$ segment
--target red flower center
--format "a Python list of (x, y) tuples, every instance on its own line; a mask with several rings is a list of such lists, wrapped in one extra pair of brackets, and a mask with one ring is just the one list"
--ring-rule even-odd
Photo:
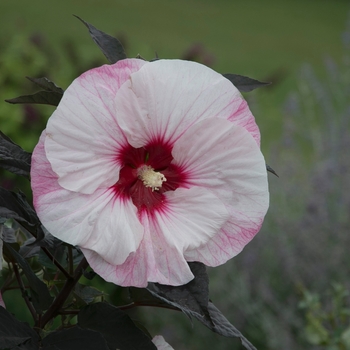
[[(171, 163), (173, 159), (171, 153), (172, 147), (164, 142), (159, 141), (150, 143), (144, 147), (139, 148), (135, 148), (130, 145), (126, 146), (119, 154), (117, 160), (122, 166), (120, 173), (118, 182), (114, 185), (114, 189), (117, 195), (126, 198), (131, 198), (139, 213), (144, 210), (150, 213), (154, 210), (161, 209), (164, 203), (164, 192), (169, 191), (173, 191), (185, 182), (185, 176), (184, 171), (177, 166)], [(149, 186), (140, 174), (144, 168), (150, 169), (159, 174), (161, 178), (165, 178), (166, 180), (161, 181), (161, 186)]]

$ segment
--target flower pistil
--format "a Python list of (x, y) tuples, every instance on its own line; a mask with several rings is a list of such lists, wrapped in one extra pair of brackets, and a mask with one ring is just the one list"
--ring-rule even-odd
[(159, 190), (159, 189), (162, 185), (162, 183), (167, 180), (166, 179), (164, 175), (162, 173), (154, 171), (153, 167), (146, 165), (144, 165), (137, 169), (137, 174), (139, 178), (143, 183), (146, 186), (144, 187), (148, 187), (152, 188), (152, 192), (155, 190)]

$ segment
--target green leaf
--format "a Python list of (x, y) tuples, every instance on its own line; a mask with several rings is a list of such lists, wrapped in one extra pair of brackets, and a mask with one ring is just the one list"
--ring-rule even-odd
[(107, 303), (96, 303), (87, 306), (80, 311), (78, 315), (78, 325), (83, 328), (100, 332), (106, 341), (110, 349), (131, 350), (156, 350), (156, 348), (152, 341), (135, 325), (127, 314), (115, 307)]
[(8, 251), (19, 265), (23, 271), (27, 279), (30, 286), (31, 292), (31, 296), (33, 304), (36, 310), (40, 315), (43, 311), (48, 309), (51, 305), (53, 298), (50, 294), (48, 289), (45, 283), (38, 278), (31, 268), (27, 261), (8, 244), (9, 243), (4, 242), (4, 245)]
[(76, 350), (80, 349), (89, 350), (107, 350), (109, 349), (106, 342), (101, 334), (97, 332), (91, 330), (83, 329), (75, 325), (74, 327), (57, 331), (51, 333), (42, 340), (43, 347), (42, 350)]
[(257, 80), (247, 77), (235, 74), (223, 74), (223, 76), (229, 80), (237, 89), (243, 92), (249, 92), (257, 88), (269, 85), (272, 83), (268, 82), (261, 82)]
[(126, 54), (122, 45), (119, 40), (99, 30), (79, 17), (75, 15), (73, 15), (77, 18), (88, 28), (90, 35), (94, 41), (99, 47), (102, 52), (110, 63), (113, 64), (120, 60), (127, 58)]
[(29, 350), (37, 350), (39, 347), (39, 337), (37, 333), (27, 324), (19, 321), (13, 316), (4, 308), (0, 306), (0, 349), (10, 349), (17, 348)]
[(16, 98), (10, 99), (6, 99), (5, 101), (12, 104), (45, 104), (54, 106), (58, 106), (59, 103), (63, 95), (62, 93), (50, 91), (40, 91), (30, 95), (26, 95), (20, 96)]
[(88, 304), (92, 303), (95, 299), (95, 298), (103, 296), (104, 294), (103, 292), (98, 290), (98, 289), (88, 286), (83, 285), (78, 283), (75, 287), (74, 292), (75, 294), (87, 304)]
[(23, 176), (29, 179), (30, 173), (31, 157), (31, 153), (25, 151), (4, 134), (0, 130), (0, 167), (1, 167), (13, 173), (18, 175)]

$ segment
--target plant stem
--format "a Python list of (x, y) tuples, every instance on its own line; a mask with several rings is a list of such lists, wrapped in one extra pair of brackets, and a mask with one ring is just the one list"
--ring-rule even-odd
[(72, 246), (68, 246), (68, 260), (69, 274), (71, 275), (73, 274), (74, 266), (73, 259), (73, 255)]
[(67, 309), (63, 310), (59, 310), (58, 313), (60, 315), (77, 315), (80, 311), (81, 310), (73, 309)]
[(12, 263), (13, 269), (14, 272), (20, 288), (22, 292), (22, 297), (23, 297), (28, 308), (31, 313), (35, 323), (36, 321), (37, 323), (37, 314), (32, 304), (29, 299), (27, 294), (26, 289), (23, 282), (18, 269), (17, 265), (14, 263)]
[(38, 321), (34, 327), (38, 329), (43, 329), (47, 323), (59, 313), (59, 311), (68, 297), (78, 281), (82, 275), (84, 270), (88, 267), (88, 263), (84, 257), (77, 267), (74, 273), (73, 277), (69, 277), (66, 282), (62, 289), (50, 307), (41, 318), (40, 323)]
[(131, 302), (130, 304), (125, 305), (117, 306), (118, 309), (123, 310), (131, 309), (135, 307), (142, 306), (151, 306), (161, 308), (169, 309), (177, 311), (181, 311), (180, 309), (174, 306), (168, 305), (160, 305), (150, 301), (151, 302), (143, 301), (139, 301), (135, 302)]
[(67, 279), (72, 278), (72, 277), (65, 269), (54, 257), (47, 248), (43, 247), (42, 248), (42, 249), (49, 258), (56, 266), (64, 275)]

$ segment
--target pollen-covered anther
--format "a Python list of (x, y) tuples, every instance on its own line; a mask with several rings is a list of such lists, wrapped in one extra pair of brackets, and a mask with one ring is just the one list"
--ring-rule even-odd
[(152, 192), (155, 190), (159, 190), (159, 189), (166, 180), (165, 176), (162, 173), (154, 171), (153, 167), (146, 165), (144, 165), (139, 168), (137, 172), (138, 176), (142, 181), (145, 186), (145, 187), (149, 187), (152, 188)]

